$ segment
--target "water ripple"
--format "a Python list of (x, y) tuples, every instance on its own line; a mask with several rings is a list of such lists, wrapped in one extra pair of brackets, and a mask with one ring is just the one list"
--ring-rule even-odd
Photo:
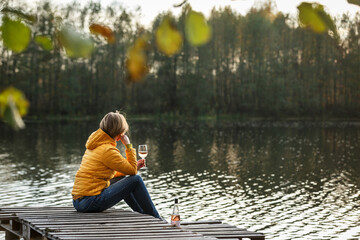
[[(242, 228), (265, 233), (267, 239), (281, 240), (286, 239), (360, 239), (360, 159), (360, 128), (351, 129), (341, 128), (332, 129), (324, 128), (309, 128), (297, 126), (275, 127), (266, 126), (262, 128), (254, 127), (246, 128), (242, 125), (216, 126), (199, 126), (199, 133), (194, 133), (192, 124), (187, 130), (187, 126), (179, 125), (179, 131), (173, 125), (156, 127), (146, 125), (142, 129), (140, 124), (132, 134), (133, 142), (146, 142), (150, 147), (148, 170), (138, 172), (145, 181), (154, 202), (162, 216), (169, 219), (174, 198), (179, 197), (182, 219), (191, 221), (209, 219), (219, 219)], [(71, 192), (74, 176), (79, 165), (84, 148), (83, 144), (90, 130), (85, 128), (82, 134), (73, 137), (74, 128), (59, 126), (59, 137), (54, 136), (46, 131), (39, 133), (39, 138), (34, 137), (39, 129), (36, 126), (24, 134), (35, 138), (30, 143), (22, 138), (0, 139), (0, 206), (72, 206)], [(115, 208), (128, 208), (125, 203), (120, 203)], [(14, 133), (5, 132), (2, 136), (10, 136)], [(154, 136), (144, 140), (142, 136)]]

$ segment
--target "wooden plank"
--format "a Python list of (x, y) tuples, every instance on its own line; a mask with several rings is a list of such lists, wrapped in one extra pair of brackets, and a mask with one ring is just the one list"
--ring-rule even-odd
[[(49, 229), (47, 232), (49, 233), (64, 234), (64, 235), (70, 233), (85, 233), (90, 234), (95, 233), (93, 234), (100, 233), (124, 233), (135, 232), (134, 229), (130, 228), (118, 229), (102, 229), (98, 228), (100, 229), (80, 229), (74, 230), (76, 229), (68, 230), (63, 230), (65, 229), (57, 230)], [(158, 228), (159, 229), (153, 228), (145, 228), (140, 230), (138, 229), (137, 228), (136, 233), (162, 233), (169, 232), (173, 233), (184, 232), (179, 229), (175, 229), (171, 228), (164, 229)]]
[(265, 239), (264, 235), (263, 235), (259, 233), (255, 234), (242, 234), (240, 235), (236, 234), (232, 235), (228, 234), (224, 235), (211, 234), (207, 234), (203, 236), (207, 236), (214, 237), (219, 239), (226, 238), (241, 238), (239, 239), (243, 238), (258, 239)]
[(196, 233), (199, 233), (205, 235), (239, 235), (243, 236), (252, 235), (263, 235), (260, 233), (258, 233), (246, 231), (217, 231), (213, 232), (207, 231), (196, 231)]
[(126, 232), (128, 233), (96, 233), (86, 234), (82, 233), (78, 234), (74, 233), (63, 234), (55, 233), (50, 233), (46, 236), (53, 236), (61, 239), (65, 239), (69, 237), (89, 237), (87, 238), (96, 237), (114, 237), (112, 238), (121, 237), (126, 237), (131, 238), (135, 237), (138, 238), (147, 239), (151, 237), (159, 237), (157, 238), (164, 237), (172, 238), (176, 239), (178, 237), (202, 237), (202, 235), (193, 233), (185, 233), (187, 232), (177, 233), (176, 232), (170, 233), (166, 232), (153, 234), (154, 233), (141, 233), (135, 232), (137, 233)]
[(133, 236), (135, 235), (140, 237), (141, 236), (155, 236), (153, 235), (160, 236), (202, 236), (201, 234), (189, 232), (179, 231), (159, 231), (155, 232), (151, 231), (147, 232), (146, 231), (142, 232), (132, 232), (126, 231), (120, 232), (122, 231), (116, 232), (109, 232), (103, 231), (105, 232), (85, 232), (87, 233), (81, 232), (49, 232), (48, 235), (61, 236), (70, 236), (68, 235), (75, 236), (126, 236)]
[(60, 209), (57, 210), (48, 210), (50, 211), (44, 210), (36, 210), (32, 211), (28, 210), (23, 210), (15, 211), (17, 210), (11, 211), (13, 210), (0, 211), (0, 212), (9, 213), (28, 214), (69, 214), (88, 215), (94, 215), (103, 214), (107, 215), (112, 214), (134, 214), (145, 215), (137, 212), (128, 211), (122, 210), (124, 211), (115, 211), (111, 212), (107, 210), (102, 212), (92, 212), (84, 213), (78, 212), (75, 210), (74, 209), (70, 211), (64, 211)]
[(105, 217), (116, 216), (125, 216), (123, 217), (130, 216), (145, 217), (149, 217), (154, 218), (154, 217), (150, 215), (132, 212), (126, 213), (76, 213), (78, 212), (74, 213), (48, 213), (44, 212), (46, 213), (17, 213), (15, 214), (19, 216), (23, 216), (32, 217), (30, 216), (37, 217), (45, 216), (58, 217), (70, 218), (73, 217), (96, 217), (101, 216)]
[(75, 212), (77, 211), (73, 208), (49, 208), (46, 207), (42, 208), (1, 208), (0, 211), (3, 212), (15, 212), (19, 213), (24, 212), (22, 213), (31, 212), (35, 212), (33, 213), (40, 212)]
[(64, 220), (72, 220), (77, 219), (81, 220), (90, 219), (113, 219), (122, 220), (130, 218), (137, 219), (156, 220), (154, 221), (165, 222), (162, 220), (149, 215), (133, 215), (135, 214), (129, 215), (110, 215), (106, 216), (104, 215), (86, 216), (68, 216), (70, 217), (65, 216), (47, 215), (34, 215), (36, 216), (28, 215), (24, 215), (18, 214), (16, 215), (24, 219), (34, 219), (32, 220), (41, 219), (45, 219)]
[(163, 224), (170, 224), (166, 222), (156, 219), (135, 218), (130, 217), (126, 218), (120, 218), (122, 219), (116, 218), (96, 218), (98, 219), (93, 218), (85, 219), (87, 218), (81, 219), (65, 219), (61, 218), (57, 219), (55, 218), (46, 218), (38, 219), (24, 218), (20, 217), (18, 218), (24, 220), (22, 221), (30, 222), (38, 224), (51, 222), (56, 223), (56, 224), (65, 222), (66, 223), (80, 223), (78, 224), (86, 223), (93, 224), (101, 222), (105, 224), (106, 223), (115, 223), (123, 224), (141, 222), (148, 224), (152, 224), (156, 223)]
[[(239, 238), (221, 238), (221, 240), (239, 240)], [(217, 237), (216, 239), (218, 239)]]
[(156, 235), (152, 234), (131, 233), (125, 234), (112, 234), (76, 234), (62, 235), (50, 234), (46, 236), (51, 237), (53, 236), (59, 239), (66, 239), (73, 238), (77, 239), (82, 238), (88, 239), (89, 238), (103, 238), (105, 237), (130, 239), (134, 238), (139, 239), (160, 238), (170, 238), (174, 239), (181, 238), (190, 238), (195, 237), (199, 238), (203, 237), (202, 235), (198, 234), (184, 234), (178, 233), (180, 234), (168, 233), (160, 233), (162, 234), (157, 233)]
[(264, 235), (244, 236), (231, 236), (225, 235), (227, 236), (214, 236), (216, 240), (217, 239), (228, 239), (229, 237), (239, 239), (248, 238), (246, 239), (257, 240), (263, 240), (265, 239)]
[[(41, 207), (2, 207), (1, 206), (0, 211), (7, 210), (14, 210), (14, 209), (18, 211), (21, 210), (33, 211), (44, 210), (53, 210), (66, 209), (70, 209), (74, 210), (74, 207), (68, 206), (52, 206), (54, 207), (48, 206), (45, 206)], [(122, 209), (116, 209), (119, 210), (124, 210)]]
[[(95, 224), (83, 225), (85, 224), (64, 225), (60, 224), (53, 224), (49, 222), (48, 224), (42, 224), (36, 225), (29, 223), (30, 224), (39, 229), (52, 228), (80, 228), (78, 227), (84, 228), (92, 226), (107, 226), (120, 227), (124, 227), (139, 228), (144, 227), (144, 224), (143, 224), (140, 222), (129, 224), (123, 225), (125, 224), (111, 224), (109, 225), (109, 223), (103, 224), (99, 223)], [(166, 224), (161, 224), (163, 225), (158, 225), (156, 226), (169, 227), (173, 227), (172, 225)], [(145, 225), (147, 226), (155, 226), (152, 224), (148, 224), (150, 225)]]
[[(220, 232), (213, 233), (205, 232), (198, 232), (198, 231), (195, 233), (218, 238), (230, 238), (228, 237), (235, 238), (233, 237), (240, 238), (255, 238), (262, 239), (265, 237), (261, 234), (259, 234), (252, 232), (242, 231)], [(95, 236), (108, 236), (110, 235), (114, 237), (119, 236), (127, 236), (128, 233), (129, 235), (129, 230), (121, 231), (115, 231), (117, 230), (109, 232), (105, 231), (93, 232), (88, 232), (87, 231), (85, 235), (90, 237)], [(148, 233), (152, 235), (156, 233), (156, 236), (170, 235), (174, 235), (174, 233), (177, 237), (179, 235), (172, 231), (168, 232), (162, 231), (150, 231), (146, 230), (148, 231), (136, 231), (136, 236), (142, 236), (145, 240), (148, 236)], [(68, 235), (75, 236), (84, 236), (84, 233), (74, 233), (73, 231), (69, 232), (66, 233), (61, 231), (62, 232), (51, 233), (52, 235), (57, 236), (64, 236)], [(185, 236), (192, 236), (192, 234), (189, 234)]]
[(54, 218), (50, 217), (46, 218), (47, 217), (39, 218), (30, 218), (24, 217), (20, 215), (19, 217), (22, 219), (27, 220), (34, 222), (50, 221), (48, 220), (60, 222), (62, 221), (71, 222), (79, 222), (90, 221), (88, 222), (97, 221), (106, 221), (113, 220), (113, 222), (125, 222), (131, 219), (132, 221), (136, 221), (155, 222), (165, 222), (161, 220), (156, 218), (150, 217), (130, 217), (132, 216), (126, 217), (118, 217), (116, 216), (112, 217), (108, 217), (88, 218)]
[(223, 239), (229, 240), (245, 238), (256, 239), (265, 239), (262, 233), (251, 232), (228, 224), (224, 224), (219, 220), (205, 220), (194, 222), (181, 222), (181, 228), (174, 227), (166, 222), (148, 215), (121, 209), (112, 209), (99, 213), (79, 213), (72, 207), (48, 207), (38, 208), (19, 207), (15, 208), (0, 208), (0, 219), (11, 222), (16, 219), (21, 222), (23, 228), (25, 225), (27, 228), (51, 239), (62, 239), (66, 240), (79, 239), (93, 240), (108, 239), (162, 239)]
[[(135, 236), (127, 237), (116, 237), (110, 236), (97, 237), (99, 236), (94, 237), (80, 236), (74, 237), (68, 236), (61, 239), (66, 240), (122, 240), (126, 239), (133, 240), (144, 240), (144, 238), (140, 238)], [(195, 237), (197, 236), (191, 237), (187, 236), (185, 237), (177, 236), (176, 238), (172, 237), (160, 236), (150, 236), (146, 239), (152, 239), (171, 240), (175, 240), (173, 239), (180, 240), (216, 240), (216, 238), (200, 237)]]
[(136, 236), (136, 234), (135, 234), (131, 236), (106, 236), (108, 235), (100, 236), (69, 236), (63, 236), (59, 237), (55, 236), (48, 236), (48, 239), (57, 239), (61, 240), (80, 239), (88, 240), (113, 239), (133, 239), (131, 240), (137, 239), (141, 240), (148, 239), (170, 239), (172, 240), (177, 239), (175, 240), (182, 239), (189, 239), (193, 240), (196, 239), (207, 240), (212, 239), (210, 240), (214, 240), (218, 239), (213, 237), (195, 236), (184, 236), (180, 235), (172, 236), (166, 236), (150, 235), (145, 237), (143, 236)]
[(194, 239), (201, 240), (215, 240), (218, 238), (211, 238), (192, 236), (194, 237), (188, 236), (146, 236), (146, 238), (142, 237), (132, 236), (97, 236), (93, 237), (89, 236), (64, 236), (60, 239), (55, 237), (53, 239), (51, 236), (51, 239), (65, 240), (112, 240), (120, 240), (127, 239), (136, 240), (153, 239), (157, 239), (166, 240), (164, 239), (172, 240), (176, 239), (176, 240), (180, 239), (187, 240), (196, 240)]
[[(54, 225), (81, 225), (85, 224), (102, 223), (113, 223), (115, 222), (111, 219), (103, 219), (99, 220), (89, 219), (90, 220), (78, 221), (80, 220), (66, 221), (52, 221), (51, 224)], [(146, 225), (148, 223), (150, 223), (159, 222), (155, 220), (136, 220), (130, 219), (125, 222), (118, 222), (125, 225), (134, 223)], [(50, 221), (44, 220), (28, 221), (24, 220), (25, 221), (35, 225), (48, 225)]]
[(98, 213), (82, 213), (78, 212), (73, 208), (63, 209), (65, 208), (53, 208), (49, 209), (45, 208), (25, 208), (21, 209), (11, 208), (2, 208), (1, 207), (0, 212), (7, 213), (30, 214), (28, 213), (35, 214), (57, 214), (61, 213), (68, 214), (111, 214), (126, 213), (130, 213), (141, 214), (139, 213), (133, 212), (129, 210), (118, 210), (116, 209), (108, 210)]
[(40, 218), (44, 217), (49, 218), (75, 218), (73, 217), (80, 218), (96, 218), (107, 217), (105, 218), (112, 217), (124, 218), (128, 217), (145, 218), (154, 219), (154, 217), (150, 215), (132, 212), (114, 213), (76, 213), (78, 212), (72, 213), (48, 213), (44, 212), (46, 213), (17, 213), (16, 215), (28, 218)]
[(5, 214), (0, 214), (0, 221), (15, 220), (19, 219), (18, 218), (17, 216)]
[[(145, 226), (140, 224), (122, 225), (124, 224), (102, 224), (101, 223), (97, 224), (81, 225), (81, 229), (90, 229), (88, 230), (95, 229), (103, 228), (106, 229), (114, 229), (128, 228), (135, 229), (147, 227), (148, 228), (157, 228), (161, 229), (174, 228), (172, 225), (168, 224), (150, 224)], [(60, 229), (68, 229), (70, 230), (75, 229), (79, 229), (79, 225), (51, 225), (51, 223), (47, 224), (49, 225), (36, 226), (37, 228), (41, 230), (50, 229), (55, 229), (53, 230)]]
[(86, 216), (80, 217), (76, 216), (72, 217), (52, 216), (27, 216), (19, 215), (17, 216), (23, 219), (31, 221), (46, 220), (60, 221), (58, 220), (67, 221), (71, 221), (75, 219), (80, 220), (99, 219), (97, 220), (104, 219), (112, 219), (120, 221), (128, 220), (130, 218), (136, 220), (154, 220), (162, 222), (165, 222), (162, 220), (158, 219), (151, 216), (116, 216), (118, 215), (110, 216), (103, 216), (85, 217)]
[(247, 231), (247, 229), (233, 228), (212, 228), (214, 229), (206, 228), (199, 228), (195, 229), (181, 228), (188, 231), (201, 232), (236, 232), (240, 231), (242, 232)]
[(77, 220), (82, 221), (86, 220), (107, 219), (113, 219), (119, 221), (125, 221), (131, 218), (131, 219), (138, 220), (151, 220), (161, 222), (166, 222), (166, 221), (149, 216), (121, 216), (114, 215), (112, 216), (101, 216), (103, 215), (95, 216), (91, 216), (87, 217), (83, 216), (78, 217), (78, 216), (69, 217), (55, 216), (29, 216), (17, 215), (19, 218), (31, 221), (43, 220), (47, 220), (60, 221), (60, 220), (65, 221), (72, 221), (76, 219)]

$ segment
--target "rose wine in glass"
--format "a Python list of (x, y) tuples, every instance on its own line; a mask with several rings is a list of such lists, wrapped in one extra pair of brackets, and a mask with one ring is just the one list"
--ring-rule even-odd
[[(143, 159), (145, 160), (146, 156), (148, 155), (148, 150), (147, 145), (139, 145), (138, 149), (138, 153), (142, 160)], [(145, 161), (144, 162), (144, 167), (142, 168), (146, 168), (146, 161)]]

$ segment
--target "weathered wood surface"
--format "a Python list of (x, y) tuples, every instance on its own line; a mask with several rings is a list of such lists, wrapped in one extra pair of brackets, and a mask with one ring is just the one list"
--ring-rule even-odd
[(191, 240), (198, 239), (240, 239), (244, 238), (253, 239), (265, 239), (264, 234), (249, 231), (232, 226), (228, 224), (224, 224), (220, 221), (182, 222), (180, 228), (175, 227), (165, 222), (151, 216), (129, 211), (117, 209), (113, 209), (100, 213), (78, 213), (71, 207), (42, 207), (38, 208), (24, 207), (17, 208), (0, 208), (0, 230), (6, 231), (6, 240), (24, 238), (25, 240), (30, 239), (62, 239), (66, 240), (83, 239), (89, 240), (112, 239), (187, 239)]

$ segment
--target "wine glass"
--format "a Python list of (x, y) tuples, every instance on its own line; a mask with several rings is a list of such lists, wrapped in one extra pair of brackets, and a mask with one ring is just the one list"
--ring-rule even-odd
[[(145, 160), (146, 156), (148, 155), (148, 150), (147, 145), (139, 145), (138, 149), (138, 153), (142, 160), (143, 159)], [(146, 161), (145, 161), (144, 162), (144, 167), (142, 168), (146, 168)]]

